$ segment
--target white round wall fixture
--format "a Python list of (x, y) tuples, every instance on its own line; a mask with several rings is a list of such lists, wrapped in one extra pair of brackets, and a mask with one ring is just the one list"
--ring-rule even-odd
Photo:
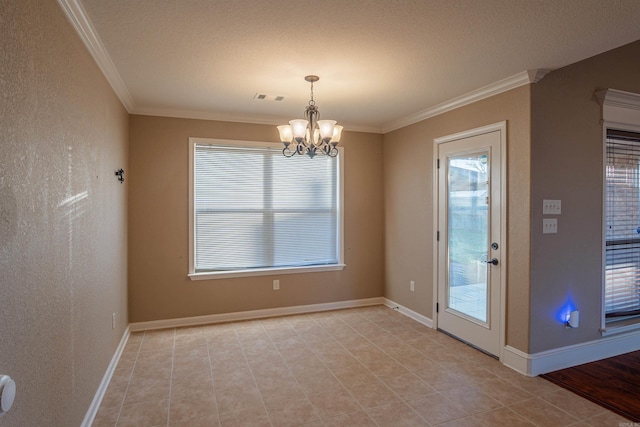
[(9, 376), (5, 375), (0, 375), (0, 416), (9, 410), (10, 410), (14, 402), (16, 391), (16, 384)]

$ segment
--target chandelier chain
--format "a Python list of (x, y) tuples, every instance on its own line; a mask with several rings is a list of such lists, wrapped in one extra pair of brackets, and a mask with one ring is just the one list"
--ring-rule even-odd
[(313, 88), (313, 81), (310, 82), (311, 86), (310, 97), (309, 105), (315, 105), (315, 103), (313, 95), (314, 95)]

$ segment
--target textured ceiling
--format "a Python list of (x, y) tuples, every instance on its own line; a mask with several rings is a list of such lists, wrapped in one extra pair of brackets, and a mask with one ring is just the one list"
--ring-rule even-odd
[[(390, 128), (401, 119), (500, 80), (527, 70), (558, 68), (636, 40), (640, 39), (640, 0), (231, 0), (82, 0), (84, 9), (134, 102), (132, 112), (272, 123), (301, 116), (309, 98), (309, 84), (303, 80), (306, 74), (318, 74), (321, 80), (314, 86), (316, 101), (324, 118), (332, 118), (352, 129), (379, 131)], [(254, 100), (255, 93), (286, 96), (281, 102)]]

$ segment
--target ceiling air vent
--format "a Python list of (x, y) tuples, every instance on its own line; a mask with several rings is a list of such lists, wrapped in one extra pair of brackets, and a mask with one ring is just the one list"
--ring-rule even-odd
[(285, 97), (280, 95), (271, 95), (260, 93), (256, 93), (254, 97), (254, 99), (259, 100), (276, 101), (280, 101), (284, 100)]

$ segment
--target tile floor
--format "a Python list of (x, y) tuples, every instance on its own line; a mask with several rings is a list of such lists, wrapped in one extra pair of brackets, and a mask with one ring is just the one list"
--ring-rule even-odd
[(368, 307), (250, 321), (133, 333), (121, 357), (94, 423), (93, 427), (200, 426), (419, 426), (618, 426), (627, 420), (542, 379), (522, 376), (482, 353), (384, 306)]

